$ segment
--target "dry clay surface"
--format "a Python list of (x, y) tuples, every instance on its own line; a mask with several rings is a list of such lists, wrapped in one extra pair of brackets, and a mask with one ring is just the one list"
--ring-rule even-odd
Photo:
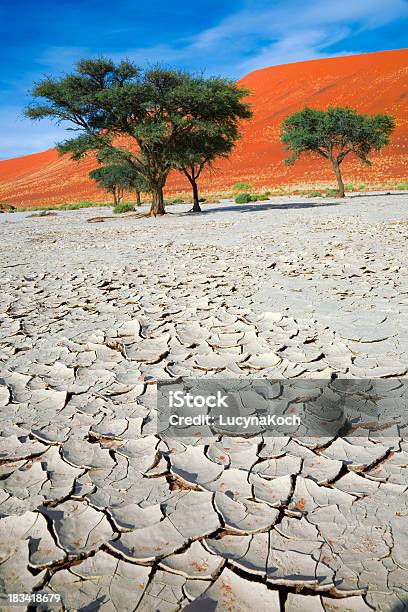
[[(385, 378), (391, 393), (408, 373), (408, 340), (407, 195), (370, 195), (337, 201), (279, 197), (263, 205), (207, 205), (202, 216), (185, 215), (183, 206), (171, 206), (172, 215), (157, 219), (115, 218), (90, 224), (88, 218), (107, 214), (105, 210), (59, 212), (56, 216), (19, 219), (0, 224), (1, 293), (0, 298), (0, 584), (3, 594), (41, 592), (61, 594), (60, 610), (151, 611), (201, 610), (316, 612), (408, 610), (408, 442), (396, 433), (391, 437), (300, 440), (262, 436), (171, 439), (156, 434), (156, 381), (175, 377), (329, 378), (334, 373), (341, 377)], [(0, 607), (9, 610), (6, 596)]]

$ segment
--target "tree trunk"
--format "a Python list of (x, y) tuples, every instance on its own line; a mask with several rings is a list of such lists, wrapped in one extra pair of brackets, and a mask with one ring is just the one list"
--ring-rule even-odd
[(192, 212), (202, 212), (199, 201), (198, 187), (196, 182), (194, 178), (191, 181), (193, 193), (193, 205)]
[(332, 162), (338, 185), (338, 188), (339, 192), (337, 197), (342, 198), (346, 197), (345, 196), (344, 184), (342, 178), (340, 168), (340, 166), (336, 159), (332, 161)]
[(141, 196), (139, 191), (136, 191), (136, 206), (139, 207), (141, 206)]
[(195, 175), (194, 177), (194, 172), (193, 170), (191, 175), (190, 173), (185, 170), (184, 169), (184, 173), (187, 177), (192, 187), (193, 195), (193, 207), (190, 211), (196, 213), (202, 212), (199, 201), (198, 185), (197, 184)]
[(163, 193), (163, 186), (161, 183), (157, 183), (154, 185), (152, 185), (152, 203), (150, 211), (150, 215), (154, 216), (161, 215), (165, 215), (165, 209)]
[(118, 200), (117, 188), (115, 186), (112, 191), (114, 199), (114, 206), (117, 207), (119, 203)]

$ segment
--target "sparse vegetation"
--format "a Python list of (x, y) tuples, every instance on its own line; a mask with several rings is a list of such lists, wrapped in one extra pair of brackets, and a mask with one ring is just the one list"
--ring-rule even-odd
[[(338, 193), (337, 189), (331, 188), (323, 184), (316, 184), (307, 188), (306, 186), (296, 187), (296, 185), (288, 186), (283, 189), (275, 187), (258, 194), (250, 194), (251, 201), (262, 201), (275, 196), (308, 196), (312, 193), (319, 192), (322, 196), (329, 197), (336, 197)], [(30, 207), (16, 205), (11, 207), (17, 212), (32, 212), (50, 210), (74, 210), (95, 207), (103, 207), (112, 206), (112, 202), (83, 201), (78, 202), (70, 202), (61, 204), (36, 206)], [(408, 182), (404, 181), (399, 183), (379, 184), (364, 184), (354, 185), (355, 191), (358, 186), (358, 191), (388, 191), (408, 189)], [(206, 192), (206, 198), (200, 198), (200, 200), (205, 200), (212, 203), (217, 203), (224, 199), (236, 198), (238, 196), (230, 191)], [(180, 192), (180, 196), (176, 194), (167, 200), (165, 204), (182, 203), (192, 203), (191, 196), (184, 192)], [(134, 205), (133, 201), (129, 202), (129, 196), (127, 196), (125, 202)], [(2, 212), (13, 212), (8, 210)]]
[[(68, 203), (65, 203), (56, 208), (58, 208), (61, 210), (77, 210), (85, 208), (89, 208), (97, 206), (102, 204), (100, 204), (92, 202), (72, 202)], [(50, 210), (50, 207), (46, 209)]]
[(250, 193), (239, 193), (235, 198), (235, 203), (239, 204), (243, 204), (248, 203), (252, 201), (252, 197)]
[(235, 202), (239, 204), (252, 202), (265, 201), (269, 199), (270, 197), (270, 192), (268, 192), (257, 194), (251, 194), (247, 192), (246, 192), (238, 194), (235, 198)]
[(232, 190), (235, 192), (240, 191), (238, 192), (248, 191), (252, 190), (252, 185), (246, 182), (241, 181), (238, 181), (232, 186)]
[(312, 191), (308, 193), (307, 197), (311, 198), (322, 197), (322, 192), (315, 190), (317, 191)]
[(270, 197), (270, 192), (266, 192), (264, 193), (256, 194), (252, 195), (252, 201), (256, 202), (257, 201), (265, 201), (269, 199)]
[(129, 212), (134, 211), (134, 204), (128, 203), (120, 203), (113, 207), (113, 213), (125, 213)]
[(16, 211), (21, 212), (50, 211), (57, 210), (77, 210), (86, 208), (97, 207), (103, 207), (112, 206), (111, 202), (97, 202), (81, 201), (79, 202), (70, 202), (57, 205), (44, 205), (29, 207), (21, 207), (19, 206), (15, 208)]

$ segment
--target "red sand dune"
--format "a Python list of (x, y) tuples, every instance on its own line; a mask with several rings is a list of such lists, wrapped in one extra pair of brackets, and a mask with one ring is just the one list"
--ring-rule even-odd
[[(320, 159), (304, 158), (293, 167), (284, 166), (285, 153), (279, 140), (280, 124), (285, 117), (305, 106), (324, 109), (328, 106), (350, 106), (366, 113), (389, 112), (396, 118), (397, 126), (390, 145), (373, 157), (373, 165), (368, 169), (355, 160), (346, 160), (343, 165), (345, 181), (378, 183), (391, 180), (396, 182), (408, 179), (408, 49), (399, 50), (319, 60), (276, 66), (255, 71), (241, 79), (239, 83), (251, 90), (250, 99), (254, 113), (252, 120), (243, 127), (243, 137), (229, 160), (222, 160), (212, 171), (202, 175), (201, 188), (208, 190), (229, 189), (237, 180), (246, 180), (258, 187), (273, 187), (306, 183), (333, 182), (332, 171), (325, 161)], [(59, 158), (54, 148), (45, 152), (0, 162), (0, 202), (8, 202), (26, 206), (88, 199), (107, 200), (107, 195), (96, 188), (86, 175), (95, 164), (91, 158), (77, 164), (65, 156)], [(189, 186), (181, 174), (173, 173), (167, 182), (167, 191), (188, 190)]]

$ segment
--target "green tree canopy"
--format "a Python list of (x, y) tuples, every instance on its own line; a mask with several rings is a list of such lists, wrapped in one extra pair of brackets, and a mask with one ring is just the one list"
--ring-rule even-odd
[(335, 108), (329, 107), (327, 111), (312, 109), (307, 107), (287, 118), (282, 125), (281, 140), (292, 154), (286, 161), (287, 165), (295, 163), (303, 153), (318, 155), (330, 161), (333, 167), (337, 179), (339, 190), (339, 197), (344, 197), (344, 186), (340, 170), (340, 166), (347, 155), (352, 154), (365, 164), (371, 163), (368, 157), (372, 151), (378, 150), (388, 144), (391, 133), (395, 126), (394, 118), (386, 114), (379, 114), (372, 116), (361, 114), (357, 111), (350, 108)]
[(229, 130), (225, 130), (222, 126), (214, 126), (213, 129), (200, 129), (189, 135), (179, 152), (178, 166), (190, 182), (193, 194), (193, 205), (192, 212), (201, 212), (197, 182), (204, 167), (211, 164), (217, 157), (227, 157), (230, 153), (238, 136), (238, 131), (236, 128)]
[(192, 187), (193, 195), (193, 212), (200, 212), (197, 181), (205, 165), (211, 165), (217, 157), (228, 157), (240, 135), (239, 127), (242, 120), (249, 119), (252, 115), (249, 105), (241, 100), (249, 93), (247, 90), (239, 89), (233, 84), (221, 79), (208, 79), (203, 81), (194, 93), (198, 104), (206, 107), (207, 113), (194, 123), (191, 130), (186, 134), (176, 152), (176, 164), (188, 179)]
[(101, 58), (97, 60), (81, 60), (76, 66), (75, 72), (58, 79), (46, 78), (34, 87), (32, 94), (37, 101), (26, 110), (26, 115), (33, 119), (51, 118), (58, 122), (67, 122), (78, 134), (60, 144), (59, 149), (62, 153), (69, 152), (74, 159), (79, 159), (91, 151), (117, 147), (117, 137), (127, 136), (129, 144), (122, 145), (122, 149), (127, 151), (129, 161), (145, 178), (153, 197), (151, 214), (164, 214), (163, 188), (170, 169), (177, 166), (180, 148), (189, 134), (211, 123), (232, 127), (238, 124), (239, 119), (250, 116), (249, 106), (241, 101), (247, 92), (226, 79), (195, 76), (181, 70), (169, 70), (157, 67), (144, 71), (126, 60), (115, 65), (110, 59)]
[(89, 175), (101, 188), (111, 193), (114, 199), (114, 205), (118, 206), (123, 198), (124, 192), (126, 190), (134, 189), (134, 170), (127, 164), (122, 164), (116, 163), (102, 166), (91, 171)]
[[(103, 142), (99, 144), (96, 157), (99, 163), (105, 168), (114, 167), (114, 171), (112, 178), (116, 174), (120, 183), (122, 182), (124, 190), (131, 190), (135, 192), (136, 196), (136, 205), (141, 206), (141, 192), (148, 192), (150, 187), (148, 182), (145, 177), (135, 165), (132, 161), (132, 155), (125, 149), (119, 146), (115, 147)], [(88, 175), (96, 180), (98, 175), (94, 177), (92, 172)], [(103, 189), (103, 183), (99, 184)]]

